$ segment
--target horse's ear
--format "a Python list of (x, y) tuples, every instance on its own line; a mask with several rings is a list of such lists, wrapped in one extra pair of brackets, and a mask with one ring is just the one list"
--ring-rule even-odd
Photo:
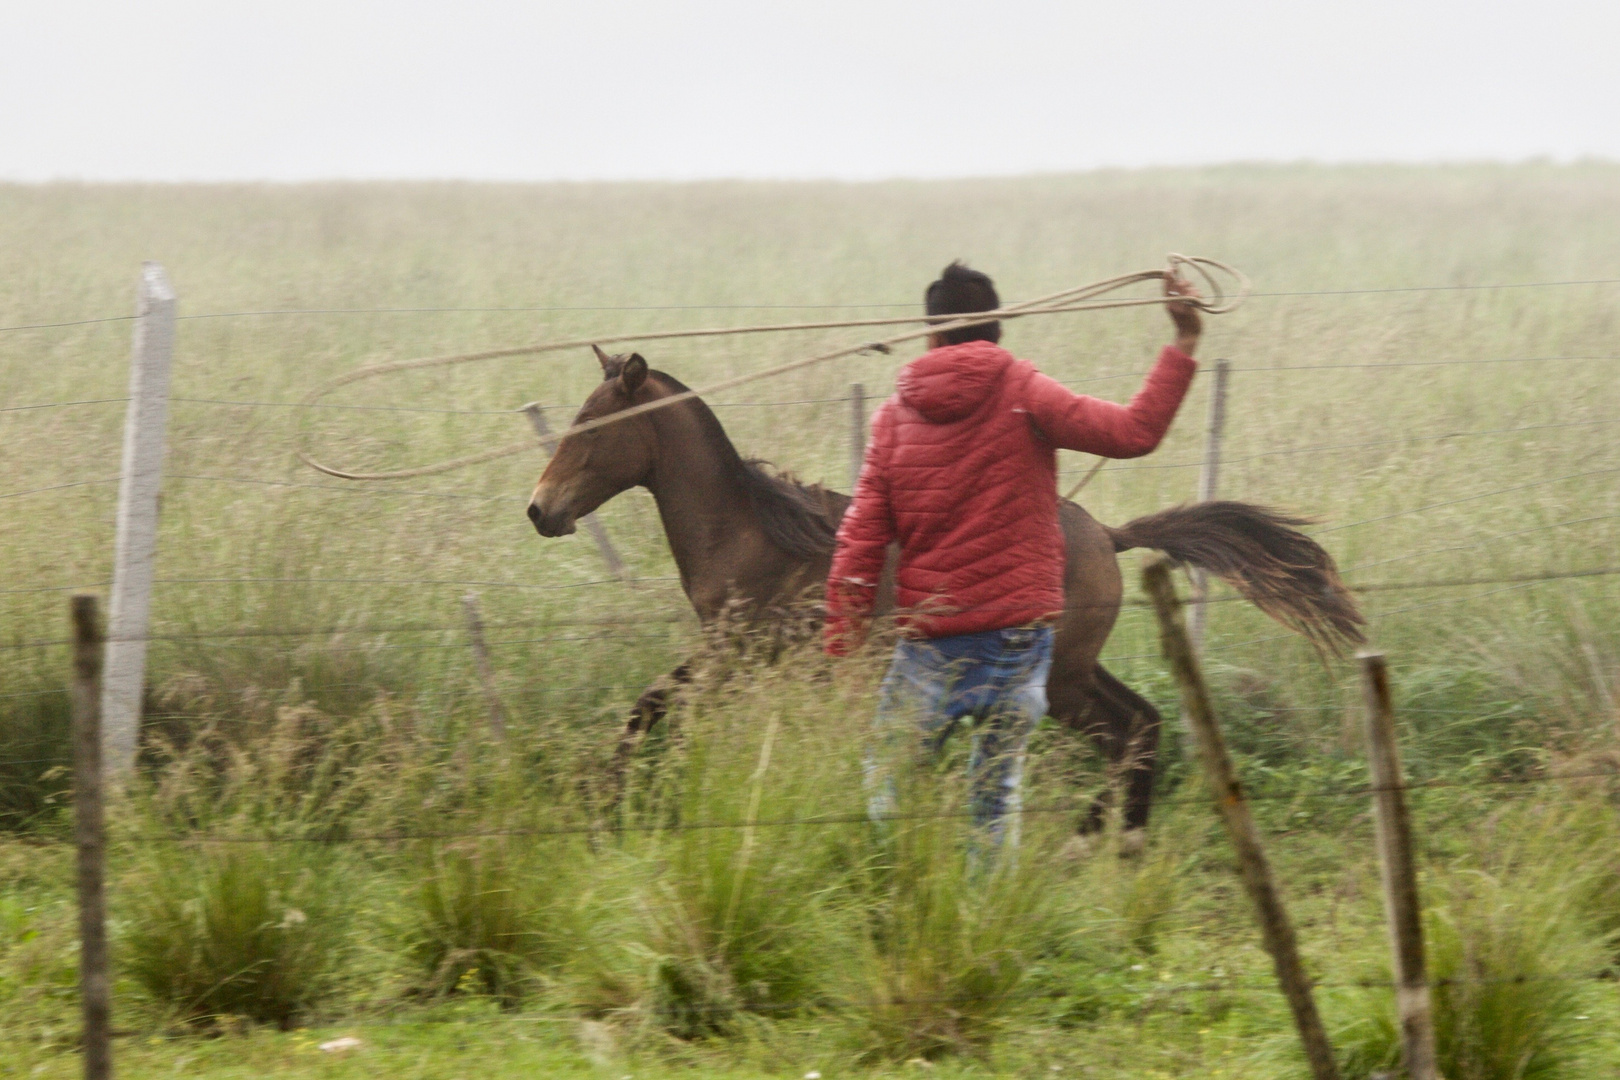
[(623, 364), (619, 374), (619, 379), (624, 393), (628, 396), (633, 395), (645, 381), (648, 374), (648, 365), (644, 358), (638, 353), (633, 353)]
[(615, 373), (616, 363), (614, 358), (605, 352), (597, 345), (593, 343), (592, 348), (604, 373), (604, 378), (611, 378)]

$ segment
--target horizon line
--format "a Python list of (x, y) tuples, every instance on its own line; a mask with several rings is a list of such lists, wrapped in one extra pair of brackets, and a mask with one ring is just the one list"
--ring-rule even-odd
[(1499, 168), (1599, 168), (1620, 166), (1620, 158), (1596, 154), (1561, 157), (1545, 153), (1519, 157), (1397, 158), (1240, 158), (1195, 162), (1112, 165), (953, 174), (886, 174), (858, 175), (823, 173), (700, 173), (529, 176), (405, 174), (314, 174), (292, 177), (236, 175), (196, 176), (87, 176), (66, 174), (38, 177), (0, 175), (0, 185), (21, 187), (72, 186), (285, 186), (359, 184), (578, 185), (601, 184), (833, 184), (936, 183), (1054, 179), (1086, 176), (1213, 171), (1250, 169), (1263, 170), (1303, 169), (1350, 170), (1375, 168), (1425, 170)]

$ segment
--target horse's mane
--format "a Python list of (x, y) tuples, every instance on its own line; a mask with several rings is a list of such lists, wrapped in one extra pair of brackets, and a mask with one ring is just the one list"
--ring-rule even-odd
[[(843, 508), (843, 498), (820, 485), (803, 483), (791, 474), (775, 470), (764, 460), (741, 457), (715, 414), (700, 397), (686, 402), (698, 419), (705, 438), (718, 450), (729, 473), (745, 492), (771, 543), (792, 555), (809, 558), (832, 551)], [(686, 392), (689, 388), (666, 373), (655, 371), (650, 373), (674, 393)]]

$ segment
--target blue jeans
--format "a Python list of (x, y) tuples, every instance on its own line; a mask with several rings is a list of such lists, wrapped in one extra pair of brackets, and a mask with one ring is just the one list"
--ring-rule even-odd
[[(1053, 633), (1050, 627), (1022, 626), (943, 638), (900, 641), (882, 685), (875, 727), (881, 749), (893, 754), (907, 724), (915, 725), (924, 761), (937, 757), (953, 729), (965, 716), (976, 721), (969, 767), (970, 801), (973, 823), (988, 830), (997, 844), (1003, 839), (1007, 817), (1021, 810), (1020, 787), (1026, 746), (1030, 732), (1046, 711), (1046, 684), (1052, 660)], [(876, 757), (868, 756), (866, 768), (870, 812), (876, 820), (894, 811), (894, 781)]]

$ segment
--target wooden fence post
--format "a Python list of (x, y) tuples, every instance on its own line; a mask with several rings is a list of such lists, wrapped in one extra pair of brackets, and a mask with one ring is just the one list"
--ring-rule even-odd
[[(633, 585), (634, 581), (615, 549), (601, 521), (592, 513), (582, 516), (579, 520), (594, 541), (612, 574), (626, 584)], [(532, 402), (522, 407), (536, 433), (543, 439), (550, 435), (550, 429), (544, 415), (543, 407), (537, 402)], [(547, 453), (551, 453), (551, 444), (546, 443)]]
[(1296, 935), (1281, 900), (1240, 783), (1232, 765), (1183, 622), (1167, 560), (1158, 557), (1143, 570), (1143, 584), (1154, 605), (1160, 628), (1161, 646), (1181, 691), (1183, 707), (1192, 725), (1206, 777), (1239, 862), (1243, 884), (1255, 908), (1263, 940), (1300, 1035), (1315, 1080), (1337, 1080), (1338, 1072), (1334, 1055), (1314, 1002), (1311, 983), (1299, 956)]
[(83, 1027), (84, 1076), (89, 1080), (105, 1080), (111, 1076), (111, 991), (105, 923), (104, 868), (105, 852), (101, 721), (104, 644), (96, 597), (82, 594), (71, 597), (71, 610), (74, 638), (74, 669), (71, 690), (73, 735), (75, 846), (80, 948), (80, 990)]
[(506, 736), (505, 714), (497, 690), (495, 678), (484, 635), (484, 628), (477, 595), (470, 593), (462, 598), (468, 629), (469, 640), (476, 667), (488, 704), (490, 715), (490, 732), (497, 740), (504, 741)]
[[(1226, 359), (1217, 359), (1215, 364), (1205, 432), (1205, 450), (1198, 483), (1197, 502), (1213, 501), (1217, 494), (1226, 409), (1226, 401), (1230, 362)], [(1192, 585), (1192, 599), (1187, 618), (1188, 633), (1195, 653), (1201, 657), (1203, 651), (1208, 587), (1207, 575), (1203, 570), (1194, 568), (1189, 575)]]
[(850, 455), (850, 493), (854, 493), (864, 462), (864, 456), (868, 434), (866, 418), (866, 407), (864, 385), (859, 383), (853, 383), (850, 388), (851, 420)]
[(101, 708), (108, 774), (121, 779), (133, 769), (143, 693), (170, 376), (175, 332), (176, 297), (162, 267), (153, 261), (144, 263), (139, 287), (117, 509), (115, 549)]
[(1399, 758), (1388, 674), (1384, 654), (1375, 652), (1358, 653), (1364, 691), (1369, 763), (1384, 900), (1396, 975), (1396, 1004), (1402, 1039), (1404, 1061), (1411, 1080), (1438, 1080), (1437, 1057), (1426, 968), (1422, 915), (1412, 850), (1411, 829), (1404, 792), (1404, 775)]

